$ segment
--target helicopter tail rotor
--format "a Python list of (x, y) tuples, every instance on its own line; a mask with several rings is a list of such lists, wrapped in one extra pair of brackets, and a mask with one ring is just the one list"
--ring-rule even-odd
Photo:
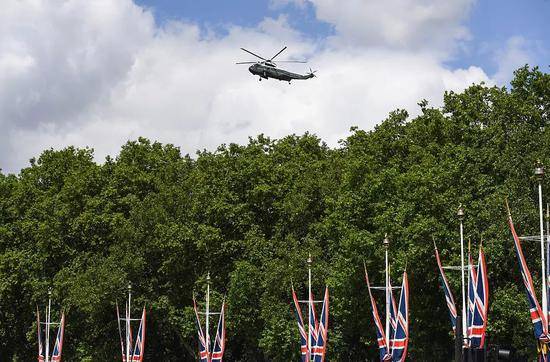
[(309, 67), (309, 72), (307, 74), (308, 77), (311, 78), (316, 77), (315, 72), (316, 74), (317, 70), (313, 70), (310, 68)]

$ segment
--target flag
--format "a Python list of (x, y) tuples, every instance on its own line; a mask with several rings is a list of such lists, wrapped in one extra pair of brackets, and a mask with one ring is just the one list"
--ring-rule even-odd
[(51, 359), (52, 362), (61, 362), (62, 349), (63, 345), (64, 331), (65, 321), (65, 317), (64, 313), (62, 313), (58, 330), (54, 347), (52, 354)]
[(120, 322), (121, 322), (120, 317), (118, 302), (116, 304), (116, 309), (118, 326), (119, 334), (121, 349), (122, 361), (125, 362), (126, 358), (124, 347), (124, 343), (122, 335), (122, 330)]
[(37, 306), (37, 329), (38, 349), (38, 361), (40, 362), (44, 362), (44, 354), (42, 340), (41, 326), (39, 310)]
[(476, 290), (476, 283), (477, 279), (476, 277), (476, 273), (470, 251), (469, 247), (468, 258), (468, 297), (467, 312), (466, 325), (467, 327), (466, 334), (468, 338), (464, 343), (468, 346), (470, 346), (470, 338), (472, 333), (473, 323), (475, 312)]
[(322, 310), (319, 322), (317, 329), (317, 333), (316, 344), (312, 349), (312, 354), (314, 362), (324, 362), (325, 358), (328, 333), (329, 304), (329, 294), (328, 287), (326, 287), (323, 302)]
[(389, 338), (390, 338), (389, 345), (389, 351), (393, 350), (394, 339), (395, 332), (397, 328), (397, 315), (398, 313), (396, 304), (395, 299), (393, 296), (393, 290), (391, 284), (391, 280), (388, 280), (389, 286), (389, 291), (388, 295), (390, 299), (390, 316), (389, 321), (390, 319)]
[(144, 306), (141, 319), (136, 338), (134, 349), (132, 356), (132, 362), (143, 362), (145, 344), (146, 322), (146, 311)]
[(530, 309), (530, 314), (534, 329), (534, 334), (536, 339), (544, 343), (548, 343), (550, 340), (548, 333), (546, 318), (544, 315), (536, 297), (535, 291), (531, 275), (527, 265), (525, 259), (522, 249), (520, 240), (516, 233), (510, 212), (508, 209), (508, 223), (514, 240), (514, 244), (523, 282), (526, 289), (527, 297)]
[(439, 268), (440, 276), (441, 288), (443, 289), (445, 296), (447, 305), (449, 312), (452, 328), (454, 333), (456, 331), (456, 327), (457, 311), (454, 299), (449, 285), (444, 272), (440, 259), (437, 247), (434, 240), (435, 254), (437, 263)]
[(475, 278), (475, 282), (473, 284), (475, 291), (474, 296), (475, 300), (471, 323), (469, 326), (469, 346), (472, 348), (483, 348), (485, 340), (488, 312), (488, 303), (489, 295), (487, 269), (483, 249), (480, 245), (478, 261), (477, 272), (470, 274)]
[(376, 303), (371, 290), (367, 271), (365, 266), (365, 276), (370, 298), (372, 309), (373, 316), (375, 323), (377, 335), (377, 342), (378, 342), (380, 361), (386, 361), (391, 360), (391, 356), (390, 352), (386, 343), (386, 338), (383, 325), (380, 319), (376, 305)]
[(220, 314), (213, 350), (211, 356), (211, 362), (222, 362), (225, 346), (225, 322), (224, 318), (225, 314), (225, 300), (222, 304), (222, 308)]
[(313, 346), (315, 346), (317, 342), (318, 328), (314, 302), (314, 298), (312, 293), (310, 293), (309, 298), (309, 321), (308, 334), (309, 338), (308, 340), (308, 344), (311, 343), (311, 346), (309, 346), (311, 352), (312, 345)]
[(201, 325), (201, 324), (197, 308), (195, 299), (193, 297), (194, 308), (196, 319), (199, 343), (199, 353), (200, 361), (203, 362), (209, 362), (210, 358), (209, 347), (204, 335)]
[(406, 271), (403, 273), (403, 277), (397, 317), (397, 327), (393, 339), (393, 344), (391, 352), (392, 358), (392, 362), (404, 362), (406, 357), (409, 337), (408, 319), (409, 305), (409, 298), (408, 279)]
[(308, 341), (308, 336), (306, 332), (301, 311), (301, 308), (293, 287), (292, 288), (292, 295), (294, 303), (295, 313), (297, 319), (298, 327), (300, 335), (300, 353), (302, 362), (310, 362), (309, 354)]

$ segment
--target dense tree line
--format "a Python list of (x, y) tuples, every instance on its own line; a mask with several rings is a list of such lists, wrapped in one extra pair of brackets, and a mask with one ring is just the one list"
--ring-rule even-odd
[[(124, 145), (116, 159), (108, 158), (101, 165), (93, 161), (93, 150), (69, 147), (61, 151), (46, 150), (17, 175), (0, 173), (0, 361), (28, 361), (36, 359), (35, 306), (44, 306), (49, 286), (53, 289), (55, 308), (67, 311), (65, 361), (120, 361), (114, 302), (123, 300), (127, 282), (133, 282), (137, 315), (142, 304), (148, 309), (147, 361), (196, 361), (197, 342), (192, 309), (193, 292), (203, 301), (207, 272), (212, 276), (213, 307), (218, 309), (224, 295), (227, 301), (227, 361), (298, 361), (299, 337), (291, 307), (290, 283), (305, 299), (307, 282), (306, 261), (309, 251), (313, 256), (314, 294), (321, 296), (326, 282), (331, 293), (328, 361), (360, 361), (377, 356), (374, 328), (363, 273), (364, 261), (375, 284), (383, 283), (383, 236), (387, 232), (391, 239), (390, 252), (394, 284), (398, 284), (405, 265), (410, 275), (411, 336), (409, 352), (413, 360), (449, 360), (454, 344), (446, 307), (439, 285), (432, 240), (436, 240), (445, 263), (458, 265), (460, 247), (456, 211), (460, 202), (466, 207), (465, 232), (476, 248), (482, 239), (487, 252), (490, 292), (489, 342), (510, 345), (534, 355), (535, 345), (526, 300), (507, 224), (503, 201), (508, 196), (519, 233), (535, 235), (538, 229), (537, 192), (532, 169), (537, 158), (550, 167), (550, 75), (525, 66), (517, 71), (509, 89), (474, 84), (462, 93), (445, 93), (443, 108), (432, 108), (425, 100), (419, 103), (421, 114), (411, 120), (406, 110), (395, 110), (371, 132), (356, 129), (334, 149), (312, 134), (292, 135), (275, 141), (262, 135), (250, 139), (247, 145), (222, 145), (214, 151), (199, 151), (196, 156), (181, 155), (179, 148), (141, 138)], [(537, 244), (526, 242), (525, 251), (537, 283), (540, 265)], [(450, 275), (455, 294), (459, 297), (459, 275)], [(543, 187), (550, 201), (550, 182), (546, 177)]]

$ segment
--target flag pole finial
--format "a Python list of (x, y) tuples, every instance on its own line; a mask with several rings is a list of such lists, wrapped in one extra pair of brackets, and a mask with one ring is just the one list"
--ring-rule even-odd
[(541, 159), (537, 159), (535, 166), (534, 174), (537, 179), (542, 180), (542, 179), (544, 175), (544, 169), (543, 165), (540, 160)]
[(383, 244), (385, 248), (388, 248), (389, 246), (390, 241), (388, 237), (388, 235), (389, 234), (385, 233), (385, 236), (383, 240)]
[(464, 208), (462, 204), (459, 204), (459, 207), (457, 213), (457, 217), (460, 219), (458, 220), (463, 220), (465, 215)]
[(309, 267), (310, 265), (311, 267), (312, 261), (311, 253), (309, 253), (307, 261)]

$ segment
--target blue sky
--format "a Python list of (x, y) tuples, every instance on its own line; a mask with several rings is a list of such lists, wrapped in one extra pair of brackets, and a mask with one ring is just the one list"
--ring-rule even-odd
[(223, 31), (223, 26), (230, 24), (248, 27), (254, 27), (266, 17), (277, 17), (282, 14), (288, 15), (291, 25), (295, 28), (314, 38), (327, 36), (332, 33), (331, 25), (316, 19), (313, 6), (309, 3), (302, 7), (290, 4), (278, 6), (273, 5), (270, 0), (233, 0), (229, 1), (219, 0), (184, 0), (180, 1), (168, 0), (139, 0), (135, 3), (153, 9), (158, 24), (171, 20), (183, 20), (196, 22), (202, 25), (217, 28)]
[[(481, 67), (489, 74), (494, 74), (497, 70), (498, 52), (506, 47), (506, 41), (512, 37), (522, 37), (524, 41), (524, 50), (531, 54), (532, 63), (548, 70), (550, 55), (550, 0), (477, 0), (464, 24), (471, 32), (471, 39), (465, 43), (465, 48), (458, 51), (446, 62), (450, 67), (466, 67), (473, 65)], [(268, 0), (234, 0), (230, 1), (220, 0), (137, 0), (136, 3), (151, 9), (158, 24), (162, 24), (170, 20), (182, 20), (196, 23), (224, 34), (227, 25), (237, 25), (245, 27), (254, 27), (266, 17), (277, 18), (280, 14), (287, 15), (291, 26), (300, 31), (306, 36), (317, 39), (326, 37), (334, 33), (333, 25), (317, 19), (314, 6), (308, 2), (303, 6), (296, 6), (291, 2), (284, 5), (274, 5)]]

